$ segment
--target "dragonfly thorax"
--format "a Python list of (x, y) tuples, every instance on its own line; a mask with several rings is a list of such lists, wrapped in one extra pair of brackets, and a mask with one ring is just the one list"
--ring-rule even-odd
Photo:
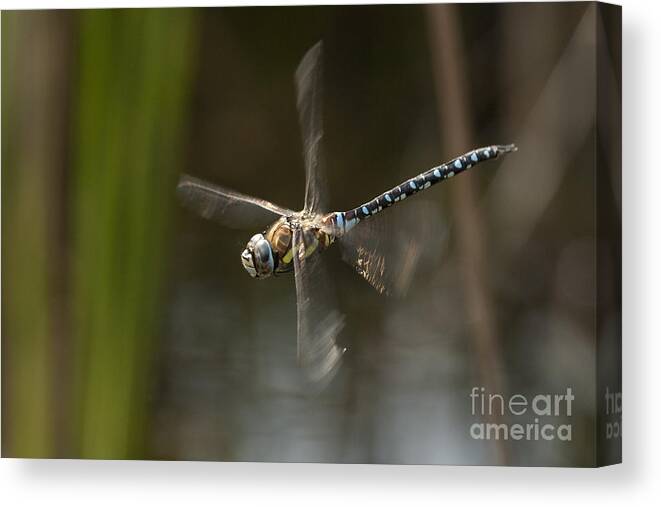
[(301, 259), (317, 252), (323, 251), (333, 243), (335, 236), (329, 232), (324, 232), (327, 228), (324, 222), (301, 216), (283, 217), (275, 222), (263, 233), (254, 235), (248, 242), (241, 256), (242, 263), (247, 272), (254, 278), (266, 278), (272, 275), (291, 272), (294, 268), (293, 258), (295, 249), (293, 244), (294, 230), (300, 230), (302, 241), (298, 246), (298, 254)]

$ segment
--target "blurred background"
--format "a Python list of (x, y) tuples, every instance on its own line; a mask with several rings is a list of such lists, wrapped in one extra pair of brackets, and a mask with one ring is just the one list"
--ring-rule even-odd
[[(619, 133), (598, 130), (597, 106), (619, 111), (619, 97), (595, 97), (597, 76), (619, 92), (619, 45), (605, 34), (618, 28), (617, 20), (590, 3), (525, 4), (449, 6), (365, 6), (2, 12), (2, 456), (271, 461), (491, 464), (588, 466), (594, 462), (597, 333), (612, 356), (619, 347), (619, 285), (611, 275), (619, 269)], [(239, 253), (254, 231), (227, 230), (181, 209), (173, 193), (181, 171), (297, 210), (302, 207), (305, 180), (292, 74), (305, 51), (319, 39), (324, 39), (325, 150), (331, 208), (350, 209), (409, 177), (478, 146), (516, 142), (520, 151), (415, 197), (428, 203), (426, 217), (437, 228), (406, 297), (381, 297), (332, 251), (326, 252), (347, 324), (342, 338), (348, 350), (340, 373), (322, 393), (311, 393), (296, 363), (296, 303), (293, 277), (252, 281), (240, 266)], [(570, 386), (575, 394), (572, 441), (486, 442), (470, 439), (472, 386), (507, 395), (563, 392)], [(600, 280), (600, 312), (595, 308), (597, 276)], [(597, 196), (595, 161), (601, 161)]]

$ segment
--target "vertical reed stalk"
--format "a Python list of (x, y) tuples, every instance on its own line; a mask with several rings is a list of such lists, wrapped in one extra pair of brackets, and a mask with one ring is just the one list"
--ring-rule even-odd
[[(474, 350), (477, 360), (478, 382), (490, 392), (501, 393), (503, 389), (501, 356), (491, 298), (486, 281), (485, 252), (485, 230), (478, 207), (473, 178), (459, 178), (451, 185), (452, 204), (457, 223), (459, 257), (463, 274), (468, 316), (471, 324)], [(427, 5), (430, 31), (433, 73), (436, 85), (439, 125), (452, 126), (442, 129), (441, 143), (449, 153), (462, 153), (474, 145), (473, 127), (470, 122), (470, 102), (465, 92), (467, 88), (464, 65), (465, 57), (457, 5)], [(508, 456), (504, 442), (496, 441), (497, 457), (500, 463), (507, 464)]]

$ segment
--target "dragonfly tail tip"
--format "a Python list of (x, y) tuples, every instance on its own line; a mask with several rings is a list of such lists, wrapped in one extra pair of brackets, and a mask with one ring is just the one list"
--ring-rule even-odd
[(518, 151), (518, 147), (514, 144), (508, 144), (506, 145), (502, 145), (498, 146), (498, 150), (502, 153), (509, 153)]

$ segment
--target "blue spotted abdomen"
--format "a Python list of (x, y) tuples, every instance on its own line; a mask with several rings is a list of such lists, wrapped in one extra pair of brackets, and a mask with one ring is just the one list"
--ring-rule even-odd
[(512, 144), (509, 145), (494, 145), (473, 150), (446, 163), (428, 170), (408, 180), (386, 192), (354, 209), (344, 212), (337, 212), (333, 214), (335, 225), (340, 235), (348, 231), (362, 220), (376, 214), (400, 201), (405, 199), (439, 182), (447, 179), (468, 169), (481, 162), (494, 159), (503, 154), (516, 151), (516, 147)]

